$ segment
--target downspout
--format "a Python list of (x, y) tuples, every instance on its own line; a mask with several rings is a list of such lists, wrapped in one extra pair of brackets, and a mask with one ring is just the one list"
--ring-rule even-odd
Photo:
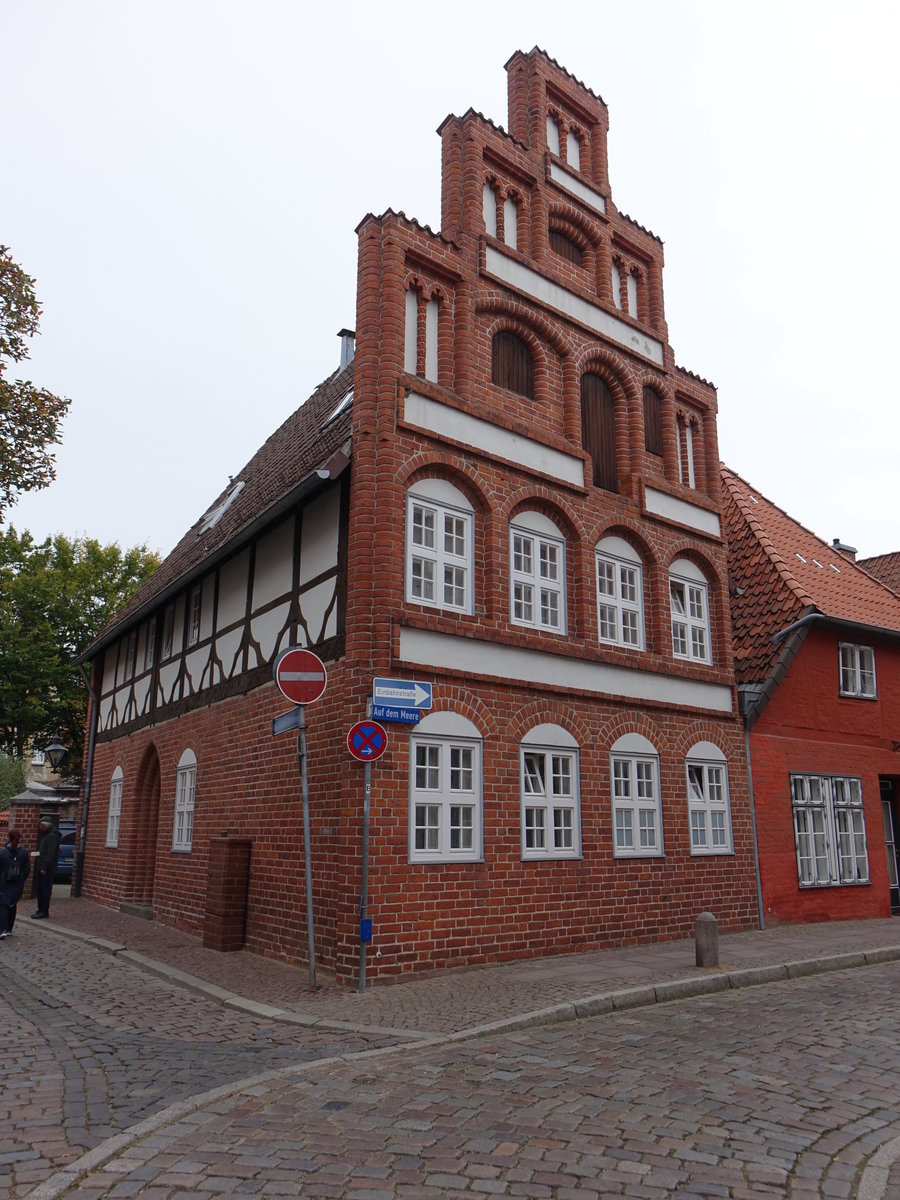
[(776, 644), (789, 634), (798, 629), (806, 626), (815, 621), (827, 619), (826, 614), (817, 611), (807, 614), (783, 629), (776, 632), (772, 637), (772, 642)]
[(84, 778), (83, 802), (77, 852), (75, 857), (74, 876), (71, 892), (73, 897), (80, 897), (82, 884), (89, 804), (91, 791), (93, 759), (99, 715), (96, 694), (93, 689), (88, 675), (85, 671), (83, 665), (80, 661), (77, 665), (89, 693), (91, 702), (91, 720), (87, 761)]
[(766, 927), (762, 891), (755, 808), (752, 768), (749, 735), (749, 720), (745, 714), (744, 722), (745, 746), (748, 774), (749, 796), (752, 830), (754, 859), (755, 875), (756, 879), (759, 928), (763, 931)]

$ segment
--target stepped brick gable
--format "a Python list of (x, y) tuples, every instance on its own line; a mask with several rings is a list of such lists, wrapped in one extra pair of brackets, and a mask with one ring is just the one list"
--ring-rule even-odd
[(365, 216), (359, 225), (356, 337), (342, 330), (342, 367), (260, 449), (90, 651), (96, 700), (84, 870), (84, 893), (198, 930), (230, 949), (240, 926), (240, 898), (216, 881), (235, 844), (249, 845), (243, 938), (258, 953), (304, 960), (307, 928), (300, 790), (293, 734), (272, 735), (272, 722), (287, 706), (271, 679), (272, 662), (290, 644), (313, 648), (329, 668), (328, 690), (306, 713), (314, 922), (317, 962), (350, 984), (359, 972), (364, 768), (346, 752), (346, 731), (365, 716), (376, 676), (430, 689), (431, 706), (384, 716), (389, 748), (371, 768), (367, 971), (372, 981), (417, 971), (691, 935), (699, 912), (714, 911), (724, 930), (750, 927), (757, 917), (750, 796), (734, 676), (713, 385), (675, 364), (665, 320), (662, 241), (616, 207), (608, 176), (606, 104), (542, 50), (510, 58), (508, 129), (471, 110), (440, 123), (441, 231), (394, 212)]
[(900, 910), (897, 857), (900, 705), (900, 597), (855, 562), (854, 555), (822, 541), (727, 468), (722, 468), (724, 510), (729, 550), (736, 675), (748, 724), (763, 903), (767, 921), (807, 921), (884, 916)]

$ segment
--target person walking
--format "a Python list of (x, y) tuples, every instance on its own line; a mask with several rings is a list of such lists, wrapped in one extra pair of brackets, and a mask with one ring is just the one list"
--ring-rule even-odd
[(36, 867), (36, 881), (37, 911), (32, 914), (32, 919), (47, 919), (49, 915), (49, 906), (52, 893), (53, 879), (56, 871), (61, 838), (58, 830), (49, 818), (42, 818), (39, 826), (40, 834)]
[(20, 844), (20, 836), (17, 830), (11, 830), (8, 835), (7, 845), (0, 851), (0, 939), (7, 938), (12, 932), (16, 917), (17, 904), (22, 895), (25, 883), (30, 872), (30, 855)]

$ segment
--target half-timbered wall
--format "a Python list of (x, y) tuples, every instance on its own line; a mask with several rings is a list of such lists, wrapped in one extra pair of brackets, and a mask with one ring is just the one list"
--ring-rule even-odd
[(210, 688), (239, 688), (255, 671), (267, 670), (274, 657), (287, 645), (325, 645), (342, 633), (342, 594), (338, 568), (343, 485), (335, 483), (308, 504), (285, 517), (185, 589), (106, 649), (104, 654), (98, 733), (106, 735), (137, 721), (166, 716), (169, 710), (206, 700)]

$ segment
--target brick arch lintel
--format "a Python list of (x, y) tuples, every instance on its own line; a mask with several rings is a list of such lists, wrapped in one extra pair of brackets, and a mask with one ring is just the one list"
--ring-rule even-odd
[(488, 298), (476, 305), (476, 313), (494, 317), (488, 328), (488, 335), (491, 339), (496, 332), (507, 331), (516, 333), (528, 342), (530, 348), (544, 359), (543, 341), (547, 342), (560, 358), (567, 358), (570, 353), (568, 342), (555, 323), (543, 316), (526, 309), (519, 303), (500, 297)]
[(398, 483), (405, 493), (418, 482), (431, 478), (438, 478), (459, 487), (469, 499), (477, 513), (486, 513), (492, 510), (492, 503), (485, 492), (483, 480), (472, 465), (446, 452), (420, 452), (405, 463), (403, 471), (398, 477)]

